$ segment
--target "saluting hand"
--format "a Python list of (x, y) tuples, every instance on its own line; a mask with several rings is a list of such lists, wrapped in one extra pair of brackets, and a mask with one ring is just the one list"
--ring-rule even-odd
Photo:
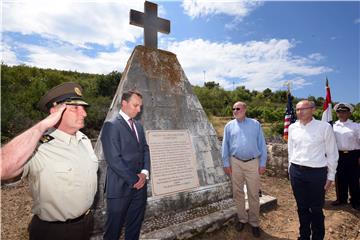
[(66, 104), (62, 104), (55, 107), (51, 108), (50, 113), (51, 114), (41, 121), (39, 123), (43, 132), (57, 124), (61, 118), (62, 115), (66, 108)]

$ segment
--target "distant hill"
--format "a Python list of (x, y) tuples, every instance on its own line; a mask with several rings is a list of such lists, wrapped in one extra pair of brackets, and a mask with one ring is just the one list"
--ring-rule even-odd
[(61, 83), (70, 81), (79, 83), (84, 88), (84, 97), (92, 105), (88, 110), (88, 116), (86, 120), (86, 128), (82, 130), (91, 137), (95, 137), (100, 130), (111, 102), (121, 78), (121, 73), (117, 72), (112, 72), (106, 75), (82, 73), (70, 71), (62, 71), (50, 69), (43, 69), (21, 65), (19, 66), (9, 66), (2, 64), (1, 69), (1, 143), (5, 142), (12, 138), (22, 131), (28, 128), (47, 115), (39, 111), (38, 106), (38, 102), (42, 95), (51, 88)]
[[(84, 97), (92, 105), (88, 110), (88, 116), (86, 120), (86, 127), (82, 130), (91, 138), (97, 137), (121, 78), (122, 73), (114, 71), (108, 74), (96, 74), (82, 73), (71, 71), (63, 71), (51, 69), (44, 69), (22, 65), (16, 66), (8, 66), (1, 63), (1, 143), (6, 142), (24, 130), (28, 128), (47, 115), (40, 112), (37, 105), (40, 98), (47, 90), (61, 83), (70, 81), (79, 83), (84, 88)], [(219, 119), (211, 117), (232, 117), (232, 104), (239, 100), (248, 103), (248, 116), (258, 119), (264, 126), (264, 130), (267, 137), (282, 134), (284, 113), (286, 105), (286, 91), (278, 91), (272, 92), (269, 88), (262, 91), (251, 91), (242, 86), (238, 87), (232, 91), (227, 91), (222, 88), (216, 82), (206, 82), (202, 87), (194, 85), (193, 89), (210, 119)], [(315, 115), (318, 119), (321, 115), (324, 99), (310, 96), (308, 98), (315, 101), (318, 110)], [(360, 121), (360, 104), (356, 104), (356, 111), (353, 115), (354, 121)], [(292, 98), (294, 106), (300, 100), (296, 98)], [(334, 120), (336, 116), (334, 112)]]

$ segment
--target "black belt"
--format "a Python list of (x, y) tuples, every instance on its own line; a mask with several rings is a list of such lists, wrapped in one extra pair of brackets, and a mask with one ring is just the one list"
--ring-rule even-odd
[(69, 219), (65, 221), (52, 221), (48, 223), (61, 224), (69, 224), (76, 223), (84, 219), (91, 211), (89, 208), (85, 213), (78, 217), (73, 219)]
[(323, 169), (328, 167), (312, 167), (300, 165), (290, 162), (292, 163), (290, 164), (296, 168), (303, 170), (319, 169)]
[(248, 162), (252, 160), (256, 159), (256, 157), (252, 158), (246, 160), (240, 159), (233, 155), (234, 158), (241, 161), (246, 162)]
[(358, 151), (360, 150), (348, 150), (340, 151), (339, 149), (339, 153), (346, 154)]

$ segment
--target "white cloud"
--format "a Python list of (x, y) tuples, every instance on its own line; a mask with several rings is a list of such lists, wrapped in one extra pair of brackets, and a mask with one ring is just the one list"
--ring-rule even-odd
[[(2, 40), (2, 60), (8, 65), (25, 64), (45, 68), (50, 68), (92, 73), (108, 73), (114, 70), (123, 71), (132, 50), (129, 46), (142, 36), (143, 29), (129, 25), (129, 9), (134, 9), (143, 12), (143, 1), (70, 1), (65, 0), (60, 2), (40, 1), (33, 1), (20, 2), (3, 2), (3, 31), (12, 33), (17, 32), (29, 36), (36, 36), (37, 41), (17, 41), (16, 36), (8, 35)], [(272, 39), (268, 41), (253, 41), (244, 43), (212, 42), (201, 39), (191, 39), (179, 42), (169, 37), (163, 38), (159, 33), (159, 42), (161, 47), (177, 54), (179, 61), (192, 84), (203, 85), (205, 72), (205, 81), (216, 81), (224, 88), (231, 89), (235, 80), (237, 85), (244, 85), (248, 88), (260, 90), (267, 88), (276, 89), (282, 88), (285, 81), (292, 80), (295, 89), (308, 84), (303, 77), (316, 75), (333, 70), (318, 64), (324, 57), (317, 52), (305, 57), (292, 55), (291, 50), (298, 43), (284, 39)], [(222, 13), (234, 16), (237, 20), (247, 15), (258, 4), (249, 1), (235, 2), (221, 4), (219, 0), (208, 4), (202, 1), (184, 1), (183, 3), (193, 17)], [(110, 52), (97, 52), (97, 56), (89, 56), (84, 53), (84, 49), (92, 47), (88, 43), (114, 49)], [(159, 4), (159, 16), (164, 17), (166, 12)], [(27, 54), (19, 55), (19, 49)]]
[[(114, 70), (123, 71), (123, 70), (132, 50), (126, 47), (122, 47), (117, 51), (109, 53), (101, 53), (95, 57), (90, 57), (84, 54), (75, 47), (71, 45), (53, 46), (42, 46), (27, 44), (22, 44), (17, 47), (27, 50), (27, 59), (23, 61), (16, 59), (11, 61), (7, 58), (5, 63), (9, 65), (18, 64), (22, 63), (31, 66), (56, 69), (67, 70), (90, 73), (106, 74)], [(9, 51), (11, 56), (16, 56), (13, 52)]]
[(19, 63), (15, 54), (11, 49), (11, 47), (3, 42), (2, 43), (0, 46), (1, 58), (1, 62), (4, 62), (5, 64), (5, 60), (8, 65), (18, 65)]
[(97, 1), (38, 1), (6, 1), (2, 3), (3, 7), (3, 18), (2, 31), (17, 32), (24, 34), (38, 34), (44, 37), (50, 38), (54, 38), (77, 45), (83, 46), (87, 43), (95, 43), (103, 45), (113, 44), (115, 46), (123, 45), (127, 41), (133, 42), (142, 35), (142, 29), (129, 24), (129, 9), (136, 9), (143, 11), (143, 1), (138, 0), (106, 1), (101, 2)]
[[(303, 77), (316, 75), (333, 70), (323, 66), (316, 66), (323, 58), (318, 52), (305, 57), (291, 55), (291, 49), (295, 47), (295, 43), (284, 39), (272, 39), (265, 42), (253, 41), (240, 44), (212, 42), (200, 39), (196, 39), (179, 42), (173, 41), (167, 42), (162, 42), (166, 47), (168, 51), (175, 53), (189, 80), (192, 84), (202, 86), (204, 81), (214, 81), (218, 83), (226, 89), (232, 89), (235, 80), (235, 86), (242, 85), (249, 89), (262, 90), (266, 88), (277, 89), (284, 89), (284, 82), (291, 80), (295, 90), (311, 83), (306, 81)], [(115, 52), (107, 53), (101, 53), (95, 57), (90, 57), (84, 54), (78, 49), (70, 44), (59, 46), (40, 46), (28, 44), (23, 44), (16, 47), (24, 49), (28, 52), (27, 60), (22, 62), (28, 65), (49, 68), (69, 70), (91, 73), (108, 73), (114, 70), (123, 71), (126, 63), (131, 53), (132, 49), (124, 46)], [(14, 59), (14, 53), (11, 52), (6, 44), (6, 52), (11, 58), (14, 65), (20, 61)]]
[(205, 81), (213, 81), (217, 82), (226, 89), (232, 89), (234, 80), (237, 85), (243, 85), (249, 89), (262, 90), (266, 88), (277, 89), (283, 88), (283, 84), (288, 80), (292, 80), (295, 88), (299, 88), (310, 83), (306, 82), (302, 77), (316, 75), (333, 70), (323, 66), (317, 66), (317, 61), (321, 59), (321, 55), (316, 53), (308, 57), (294, 56), (291, 53), (291, 49), (295, 47), (295, 43), (285, 39), (272, 39), (266, 42), (254, 41), (248, 42), (241, 44), (211, 42), (199, 39), (176, 42), (169, 42), (168, 50), (176, 54), (190, 82), (197, 85), (203, 85), (204, 79), (204, 71), (206, 72), (205, 77)]
[(358, 18), (354, 20), (355, 25), (356, 24), (360, 24), (360, 18)]
[(320, 53), (313, 53), (309, 55), (308, 58), (309, 60), (312, 59), (316, 62), (320, 61), (324, 59), (324, 55), (323, 57)]
[[(129, 24), (129, 10), (133, 9), (144, 12), (144, 0), (135, 0), (85, 1), (81, 0), (45, 1), (33, 0), (35, 1), (4, 1), (3, 6), (3, 16), (2, 29), (3, 33), (2, 60), (8, 65), (24, 64), (46, 68), (54, 68), (68, 70), (74, 70), (92, 73), (108, 73), (116, 68), (122, 71), (132, 50), (126, 46), (130, 43), (134, 44), (138, 38), (142, 43), (143, 29)], [(83, 51), (87, 49), (94, 54), (97, 50), (91, 49), (94, 45), (104, 49), (109, 48), (114, 49), (111, 53), (98, 51), (96, 56), (87, 56)], [(159, 4), (158, 14), (166, 14), (165, 9)], [(22, 52), (20, 57), (19, 48)], [(162, 39), (159, 33), (159, 39)]]
[[(203, 17), (209, 15), (224, 14), (236, 17), (238, 21), (249, 14), (252, 10), (259, 6), (263, 4), (263, 3), (259, 1), (249, 0), (217, 0), (208, 1), (204, 0), (183, 0), (182, 5), (184, 9), (186, 14), (193, 18), (199, 17)], [(223, 3), (226, 2), (226, 4)]]

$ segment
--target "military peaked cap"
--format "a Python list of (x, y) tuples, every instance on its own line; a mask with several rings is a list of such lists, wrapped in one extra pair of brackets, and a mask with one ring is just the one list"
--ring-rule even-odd
[(334, 106), (334, 110), (337, 112), (344, 112), (348, 111), (353, 112), (354, 109), (352, 105), (347, 103), (339, 102), (341, 103), (339, 103)]
[(82, 88), (79, 84), (71, 82), (68, 82), (61, 84), (51, 89), (40, 99), (39, 103), (39, 107), (41, 111), (47, 112), (50, 108), (62, 103), (64, 103), (68, 105), (78, 105), (89, 106), (89, 104), (84, 101), (82, 95)]

